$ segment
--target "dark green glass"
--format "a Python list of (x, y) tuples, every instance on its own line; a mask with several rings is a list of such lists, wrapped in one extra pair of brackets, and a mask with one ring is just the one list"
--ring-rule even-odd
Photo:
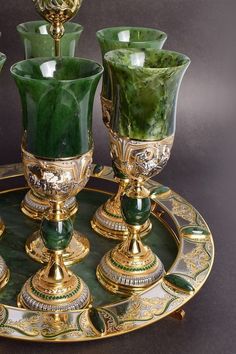
[(90, 150), (93, 144), (92, 135), (92, 117), (94, 97), (98, 83), (102, 74), (103, 70), (102, 66), (93, 61), (84, 59), (64, 57), (65, 58), (40, 58), (30, 59), (17, 63), (11, 67), (11, 71), (19, 91), (21, 97), (23, 114), (23, 126), (25, 133), (25, 149), (29, 152), (37, 156), (47, 158), (59, 158), (72, 157), (83, 154)]
[[(97, 32), (97, 38), (99, 42), (102, 55), (103, 58), (106, 53), (112, 50), (118, 49), (135, 48), (150, 48), (161, 49), (167, 39), (167, 35), (163, 32), (156, 29), (139, 27), (113, 27), (103, 29)], [(106, 62), (103, 60), (104, 70), (103, 81), (102, 96), (110, 100), (112, 95), (111, 90), (111, 83)]]
[[(17, 25), (17, 30), (24, 44), (25, 52), (25, 59), (40, 57), (46, 57), (55, 56), (55, 47), (54, 42), (49, 32), (50, 24), (45, 21), (32, 21)], [(78, 24), (69, 22), (64, 24), (65, 32), (61, 41), (61, 56), (67, 56), (74, 57), (77, 44), (83, 31), (83, 27)]]
[(0, 54), (0, 73), (1, 71), (3, 66), (6, 60), (6, 58), (5, 54), (1, 53)]
[(110, 73), (112, 80), (112, 95), (113, 107), (110, 124), (112, 130), (122, 136), (140, 140), (161, 140), (173, 135), (175, 131), (176, 119), (176, 107), (179, 88), (184, 74), (190, 63), (190, 59), (185, 55), (172, 51), (149, 49), (123, 49), (112, 51), (105, 55), (105, 59), (109, 66)]

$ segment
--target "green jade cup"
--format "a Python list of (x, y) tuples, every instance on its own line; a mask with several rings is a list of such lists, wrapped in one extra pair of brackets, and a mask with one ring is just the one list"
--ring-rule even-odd
[(11, 71), (20, 93), (22, 105), (23, 123), (23, 128), (25, 133), (24, 142), (25, 150), (36, 156), (47, 158), (68, 158), (84, 154), (91, 149), (93, 145), (92, 132), (92, 116), (94, 97), (98, 83), (102, 74), (103, 70), (102, 66), (92, 61), (84, 59), (64, 57), (62, 58), (35, 58), (19, 62), (11, 67)]
[(118, 49), (139, 48), (150, 48), (161, 49), (163, 46), (167, 38), (167, 34), (159, 30), (150, 28), (134, 27), (127, 27), (118, 27), (108, 28), (102, 29), (97, 32), (97, 37), (100, 47), (103, 59), (103, 63), (104, 69), (103, 79), (102, 96), (110, 101), (112, 97), (111, 86), (111, 81), (109, 75), (107, 63), (104, 59), (105, 54), (110, 51)]
[[(110, 112), (112, 108), (112, 101), (111, 103), (112, 93), (111, 80), (109, 75), (108, 66), (104, 59), (104, 55), (111, 50), (126, 48), (150, 48), (161, 49), (167, 38), (166, 34), (156, 29), (137, 27), (126, 27), (105, 28), (97, 32), (97, 37), (100, 47), (103, 59), (104, 71), (101, 99), (104, 123), (109, 130), (110, 128)], [(94, 230), (101, 235), (108, 238), (112, 238), (122, 240), (128, 236), (128, 230), (122, 218), (120, 206), (120, 199), (124, 192), (129, 179), (120, 171), (114, 167), (114, 172), (119, 185), (118, 192), (96, 211), (92, 220), (91, 219), (91, 224)], [(149, 219), (142, 229), (142, 237), (148, 234), (151, 228), (151, 223)]]
[(110, 125), (112, 131), (122, 137), (144, 141), (160, 141), (171, 136), (175, 133), (176, 121), (176, 107), (179, 88), (184, 74), (190, 63), (190, 59), (184, 55), (173, 51), (150, 49), (130, 49), (128, 50), (117, 50), (109, 52), (105, 56), (112, 80), (112, 98), (113, 106)]
[[(40, 57), (51, 57), (55, 56), (55, 48), (54, 41), (50, 34), (50, 24), (45, 21), (32, 21), (17, 25), (17, 30), (24, 44), (25, 52), (25, 59)], [(64, 24), (65, 32), (61, 40), (61, 56), (65, 56), (74, 57), (77, 44), (83, 31), (83, 27), (75, 23), (69, 22)]]

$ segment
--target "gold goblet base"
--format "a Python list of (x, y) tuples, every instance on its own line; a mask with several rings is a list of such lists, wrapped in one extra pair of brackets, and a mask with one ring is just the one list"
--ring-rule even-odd
[(1, 219), (0, 220), (0, 238), (3, 234), (5, 229), (5, 226)]
[[(40, 220), (42, 219), (44, 214), (49, 207), (49, 202), (45, 199), (44, 199), (37, 195), (31, 190), (29, 190), (25, 196), (21, 204), (21, 211), (27, 216), (35, 220)], [(65, 207), (68, 211), (70, 215), (71, 216), (75, 214), (78, 210), (78, 205), (75, 197), (73, 197), (68, 199), (65, 203)]]
[[(88, 239), (80, 234), (78, 231), (74, 231), (71, 241), (69, 245), (62, 253), (63, 260), (65, 265), (68, 266), (73, 264), (78, 263), (84, 259), (88, 254), (90, 250), (90, 245)], [(44, 245), (39, 231), (34, 232), (27, 240), (25, 245), (26, 253), (33, 259), (38, 262), (43, 263), (48, 263), (50, 256), (50, 252)]]
[(138, 293), (146, 289), (159, 280), (163, 275), (165, 271), (162, 263), (159, 258), (155, 255), (149, 247), (143, 246), (141, 241), (126, 240), (107, 253), (102, 259), (99, 265), (98, 265), (96, 274), (99, 281), (104, 288), (110, 292), (128, 296), (135, 293)]
[(6, 264), (2, 257), (0, 255), (0, 290), (4, 288), (8, 282), (10, 277), (10, 272), (7, 266), (6, 265)]
[(87, 307), (91, 301), (91, 297), (89, 289), (82, 279), (66, 268), (63, 262), (61, 251), (51, 252), (49, 264), (47, 266), (40, 270), (33, 276), (27, 280), (18, 296), (17, 306), (36, 311), (62, 312), (78, 310)]
[[(91, 225), (95, 232), (102, 236), (106, 238), (118, 240), (123, 241), (128, 238), (129, 232), (127, 226), (124, 222), (121, 214), (120, 207), (114, 208), (114, 204), (112, 204), (112, 215), (109, 211), (110, 209), (110, 202), (113, 199), (109, 199), (106, 203), (98, 208), (93, 217), (91, 221)], [(152, 224), (149, 218), (145, 223), (140, 230), (140, 237), (144, 237), (148, 235), (152, 228)]]

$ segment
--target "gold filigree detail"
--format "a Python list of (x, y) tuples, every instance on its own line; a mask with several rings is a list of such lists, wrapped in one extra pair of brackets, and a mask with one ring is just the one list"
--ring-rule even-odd
[(205, 245), (199, 244), (190, 252), (182, 256), (182, 260), (183, 260), (187, 267), (187, 268), (191, 274), (191, 276), (195, 278), (196, 276), (209, 267), (209, 263), (211, 259), (210, 255), (206, 252)]
[(195, 224), (196, 218), (196, 213), (192, 206), (189, 205), (185, 203), (181, 200), (179, 200), (175, 198), (173, 198), (172, 201), (172, 212), (177, 216), (187, 221), (191, 224)]

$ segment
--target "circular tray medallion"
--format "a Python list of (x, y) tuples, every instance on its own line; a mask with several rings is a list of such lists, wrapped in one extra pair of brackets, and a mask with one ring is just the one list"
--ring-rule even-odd
[[(106, 292), (97, 282), (95, 273), (97, 265), (105, 253), (115, 245), (116, 241), (106, 239), (95, 234), (90, 227), (90, 221), (95, 211), (109, 196), (108, 192), (92, 188), (85, 189), (78, 195), (79, 211), (75, 219), (75, 228), (86, 235), (89, 239), (91, 244), (91, 251), (89, 255), (82, 263), (72, 266), (72, 270), (84, 279), (90, 288), (93, 298), (93, 307), (75, 312), (59, 313), (51, 313), (35, 312), (16, 308), (17, 295), (26, 279), (37, 271), (41, 265), (31, 260), (24, 251), (24, 245), (27, 237), (39, 227), (38, 222), (29, 219), (20, 212), (20, 203), (25, 194), (26, 190), (22, 188), (0, 192), (0, 214), (6, 225), (6, 230), (0, 244), (0, 252), (11, 271), (11, 276), (8, 285), (0, 292), (0, 336), (23, 340), (60, 342), (83, 341), (105, 338), (126, 333), (151, 324), (177, 311), (196, 294), (203, 285), (210, 273), (214, 257), (214, 245), (212, 236), (208, 227), (204, 220), (194, 207), (173, 191), (152, 180), (146, 186), (153, 191), (152, 197), (153, 205), (151, 220), (153, 224), (153, 228), (151, 232), (144, 240), (158, 255), (165, 266), (166, 274), (161, 280), (143, 293), (126, 298)], [(96, 166), (94, 168), (93, 178), (96, 178), (98, 183), (104, 180), (115, 182), (111, 167)], [(21, 163), (0, 168), (0, 180), (23, 175)]]

